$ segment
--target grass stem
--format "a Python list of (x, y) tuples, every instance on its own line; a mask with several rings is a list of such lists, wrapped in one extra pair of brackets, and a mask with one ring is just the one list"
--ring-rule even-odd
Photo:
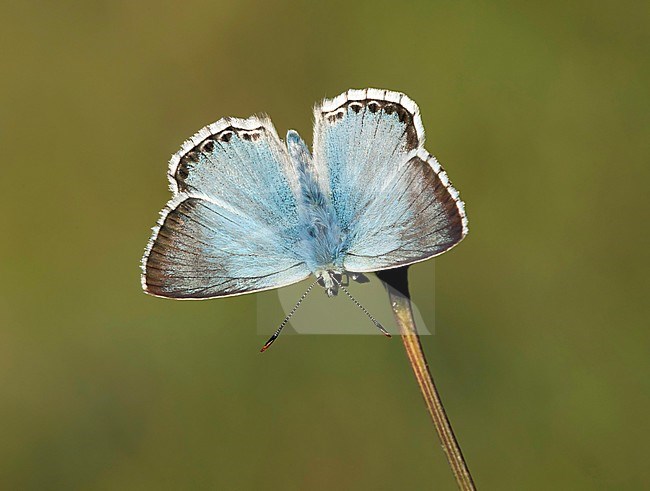
[(407, 268), (401, 268), (396, 270), (390, 270), (378, 274), (379, 278), (389, 285), (388, 290), (391, 305), (408, 358), (425, 401), (426, 406), (442, 444), (443, 448), (460, 490), (465, 491), (471, 491), (476, 489), (470, 472), (443, 406), (441, 399), (428, 366), (414, 319), (408, 287)]

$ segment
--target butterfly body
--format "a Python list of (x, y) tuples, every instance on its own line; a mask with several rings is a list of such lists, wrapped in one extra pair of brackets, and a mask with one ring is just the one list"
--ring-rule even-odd
[(330, 296), (337, 293), (342, 275), (361, 278), (363, 273), (406, 265), (436, 256), (456, 245), (468, 232), (463, 203), (437, 161), (423, 149), (424, 133), (417, 105), (402, 93), (374, 89), (352, 90), (316, 106), (312, 153), (297, 132), (290, 130), (282, 143), (269, 119), (264, 116), (245, 119), (226, 118), (204, 128), (186, 142), (170, 161), (169, 176), (173, 197), (162, 213), (142, 260), (142, 286), (147, 293), (164, 297), (194, 299), (228, 296), (280, 287), (314, 275)]
[[(328, 271), (341, 271), (343, 267), (344, 248), (345, 238), (329, 196), (321, 187), (313, 159), (306, 145), (297, 132), (290, 130), (287, 135), (287, 149), (298, 174), (298, 181), (300, 188), (297, 210), (300, 221), (301, 254), (306, 266), (315, 277), (319, 277)], [(331, 288), (328, 281), (328, 288)]]

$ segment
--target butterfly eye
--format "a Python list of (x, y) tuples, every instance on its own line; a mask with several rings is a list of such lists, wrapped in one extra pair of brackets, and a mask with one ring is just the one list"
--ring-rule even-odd
[(362, 283), (367, 283), (370, 281), (368, 277), (361, 273), (354, 273), (350, 276), (355, 282)]

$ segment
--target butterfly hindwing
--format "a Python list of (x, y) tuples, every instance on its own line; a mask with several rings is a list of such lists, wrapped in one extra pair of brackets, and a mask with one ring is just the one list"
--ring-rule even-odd
[(298, 218), (293, 190), (296, 180), (286, 150), (268, 119), (254, 117), (246, 120), (226, 119), (204, 128), (184, 144), (180, 151), (171, 158), (169, 176), (174, 197), (163, 211), (143, 258), (142, 284), (145, 291), (154, 295), (177, 298), (206, 298), (233, 295), (283, 286), (305, 279), (309, 273), (302, 259), (295, 254)]
[(467, 224), (463, 204), (437, 161), (423, 149), (424, 131), (417, 105), (403, 94), (375, 89), (349, 91), (331, 100), (327, 100), (315, 108), (314, 159), (323, 186), (331, 193), (332, 201), (345, 237), (344, 266), (347, 271), (365, 272), (385, 269), (413, 263), (438, 255), (457, 244), (467, 234)]

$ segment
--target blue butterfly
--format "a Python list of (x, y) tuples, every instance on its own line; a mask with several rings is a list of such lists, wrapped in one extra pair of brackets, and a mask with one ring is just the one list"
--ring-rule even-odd
[[(231, 296), (277, 288), (298, 282), (312, 275), (316, 278), (298, 304), (318, 282), (331, 297), (342, 288), (350, 298), (341, 276), (364, 282), (364, 273), (405, 266), (437, 256), (459, 243), (469, 231), (463, 203), (437, 160), (424, 149), (424, 130), (417, 105), (403, 93), (374, 89), (350, 90), (334, 98), (323, 101), (314, 108), (313, 154), (296, 131), (289, 130), (284, 144), (266, 114), (245, 119), (225, 118), (203, 128), (189, 139), (170, 160), (168, 175), (173, 196), (161, 213), (142, 260), (142, 286), (145, 292), (156, 296), (183, 299), (200, 299)], [(264, 349), (277, 337), (286, 320)]]

